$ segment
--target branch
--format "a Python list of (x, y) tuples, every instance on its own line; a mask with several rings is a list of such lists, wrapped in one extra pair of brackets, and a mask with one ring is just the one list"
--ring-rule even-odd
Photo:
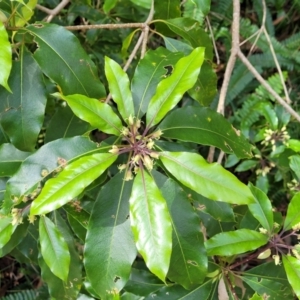
[(46, 19), (47, 22), (50, 22), (54, 17), (55, 16), (68, 4), (70, 0), (62, 0), (62, 2), (61, 2), (53, 9), (52, 10), (38, 4), (36, 5), (36, 9), (37, 8), (42, 11), (48, 14), (48, 17)]

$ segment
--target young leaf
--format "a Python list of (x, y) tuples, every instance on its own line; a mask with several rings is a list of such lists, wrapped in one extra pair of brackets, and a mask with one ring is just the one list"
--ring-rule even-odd
[(117, 105), (118, 106), (118, 110), (123, 119), (128, 123), (128, 119), (131, 114), (132, 118), (135, 115), (132, 96), (130, 89), (130, 84), (128, 76), (122, 69), (119, 64), (114, 61), (108, 57), (105, 57), (105, 71), (106, 77), (108, 81), (109, 88), (112, 98)]
[[(64, 95), (81, 94), (91, 97), (98, 98), (105, 96), (105, 90), (103, 85), (98, 78), (96, 67), (91, 59), (84, 50), (76, 37), (70, 32), (62, 27), (55, 24), (43, 23), (27, 26), (24, 30), (30, 34), (33, 35), (38, 45), (38, 49), (34, 52), (34, 57), (44, 73), (55, 82), (59, 85)], [(70, 55), (70, 49), (72, 49), (72, 55)]]
[(87, 275), (94, 291), (104, 299), (115, 290), (120, 291), (126, 283), (129, 277), (132, 264), (136, 257), (137, 253), (130, 225), (129, 217), (129, 208), (128, 199), (130, 196), (132, 185), (132, 181), (124, 181), (124, 174), (119, 173), (110, 180), (101, 190), (94, 204), (90, 219), (88, 226), (84, 255), (84, 263)]
[(101, 102), (96, 99), (85, 97), (87, 96), (77, 94), (73, 95), (65, 96), (59, 93), (52, 94), (66, 101), (69, 105), (73, 111), (76, 116), (85, 121), (89, 123), (94, 127), (106, 133), (110, 134), (119, 135), (122, 127), (122, 123), (120, 119), (109, 105)]
[(59, 278), (64, 281), (67, 281), (69, 271), (70, 261), (70, 255), (67, 243), (66, 243), (61, 234), (51, 220), (44, 216), (40, 217), (39, 225), (41, 253), (46, 263), (53, 273)]
[(2, 127), (9, 138), (12, 144), (20, 150), (33, 152), (35, 150), (36, 142), (42, 126), (44, 118), (46, 101), (46, 92), (43, 80), (43, 75), (38, 65), (29, 52), (22, 45), (19, 56), (19, 60), (14, 61), (9, 83), (13, 93), (12, 94), (3, 89), (0, 89), (0, 99), (5, 99), (5, 101), (0, 101), (0, 111), (2, 111), (1, 120)]
[(150, 101), (156, 91), (157, 86), (162, 78), (167, 76), (167, 73), (173, 71), (175, 65), (182, 56), (182, 53), (177, 52), (173, 53), (162, 47), (157, 48), (159, 49), (153, 50), (149, 50), (146, 54), (144, 58), (140, 60), (136, 68), (132, 81), (132, 93), (134, 105), (137, 117), (140, 118), (144, 115), (147, 110)]
[(0, 20), (0, 45), (1, 43), (0, 52), (0, 63), (1, 67), (0, 78), (0, 85), (1, 85), (7, 89), (7, 91), (11, 92), (11, 91), (8, 84), (8, 80), (12, 66), (12, 52), (10, 43), (8, 39), (8, 35), (6, 31), (6, 29), (2, 22)]
[(184, 12), (183, 16), (192, 18), (200, 22), (201, 24), (204, 20), (205, 16), (209, 13), (210, 9), (210, 4), (211, 0), (187, 0), (184, 4)]
[(64, 205), (78, 195), (90, 184), (98, 177), (116, 160), (117, 156), (109, 153), (101, 153), (97, 154), (94, 154), (80, 158), (63, 169), (57, 177), (48, 180), (45, 185), (40, 194), (32, 203), (30, 211), (30, 215), (39, 215), (48, 213)]
[(199, 219), (190, 202), (186, 194), (174, 180), (168, 179), (161, 189), (162, 194), (166, 200), (171, 216), (173, 229), (172, 240), (173, 245), (170, 266), (167, 277), (172, 281), (180, 284), (188, 290), (196, 284), (202, 283), (207, 273), (207, 258), (200, 226)]
[(165, 115), (180, 101), (184, 93), (188, 90), (193, 87), (197, 79), (202, 64), (204, 59), (204, 48), (199, 47), (193, 50), (193, 52), (189, 55), (180, 59), (176, 64), (172, 74), (158, 84), (157, 89), (155, 94), (150, 101), (149, 106), (147, 112), (146, 121), (148, 126), (152, 126), (160, 122)]
[(12, 218), (10, 217), (6, 217), (4, 218), (0, 218), (0, 249), (9, 241), (16, 227), (12, 225)]
[(249, 206), (248, 207), (252, 214), (260, 223), (263, 227), (263, 228), (267, 229), (270, 234), (273, 228), (273, 215), (272, 206), (270, 201), (265, 193), (251, 184), (252, 183), (249, 183), (249, 187), (253, 195), (256, 202), (256, 203), (249, 204)]
[(294, 226), (300, 223), (300, 194), (298, 191), (298, 193), (294, 195), (290, 202), (288, 206), (287, 214), (284, 222), (284, 226), (283, 226), (285, 231), (290, 229)]
[(149, 270), (163, 281), (164, 281), (168, 271), (171, 256), (172, 244), (172, 227), (169, 213), (166, 202), (152, 177), (145, 170), (140, 170), (134, 180), (132, 192), (130, 198), (130, 217), (131, 225), (136, 243), (137, 249), (144, 259)]
[(268, 242), (268, 236), (264, 234), (252, 230), (246, 229), (242, 229), (234, 231), (220, 233), (214, 236), (207, 241), (205, 243), (208, 255), (230, 256), (247, 252), (248, 251), (254, 250), (264, 245)]
[(251, 150), (252, 146), (248, 142), (222, 115), (208, 108), (189, 106), (180, 108), (173, 111), (163, 120), (159, 127), (163, 132), (163, 136), (167, 138), (176, 139), (187, 142), (192, 142), (207, 145), (212, 145), (221, 149), (227, 153), (233, 153), (240, 158), (247, 158), (252, 157)]
[(198, 193), (212, 200), (222, 201), (235, 204), (249, 204), (254, 202), (254, 199), (248, 187), (242, 183), (232, 174), (217, 163), (211, 164), (207, 163), (205, 159), (199, 155), (194, 153), (180, 152), (160, 152), (160, 158), (163, 164), (172, 175), (183, 184)]
[(11, 144), (6, 143), (8, 144), (2, 144), (0, 147), (0, 177), (5, 177), (12, 176), (17, 170), (25, 159), (27, 157), (31, 154), (27, 152), (20, 151), (17, 149)]
[(288, 280), (298, 298), (300, 297), (300, 288), (299, 284), (300, 278), (300, 260), (292, 256), (288, 255), (283, 255), (282, 258), (283, 263), (286, 273)]

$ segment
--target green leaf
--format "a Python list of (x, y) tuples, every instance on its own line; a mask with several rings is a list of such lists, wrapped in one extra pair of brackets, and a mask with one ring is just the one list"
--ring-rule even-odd
[(22, 27), (30, 20), (34, 13), (34, 9), (36, 6), (38, 1), (36, 0), (30, 0), (25, 2), (21, 0), (15, 0), (18, 2), (22, 4), (15, 8), (16, 10), (16, 15), (14, 16), (15, 20), (15, 26), (20, 27)]
[(12, 65), (12, 52), (11, 47), (6, 30), (6, 29), (2, 22), (0, 20), (0, 45), (1, 43), (0, 52), (0, 63), (1, 67), (0, 78), (0, 85), (1, 85), (7, 89), (7, 91), (12, 92), (9, 87), (8, 83), (8, 79), (11, 71)]
[(191, 142), (218, 147), (227, 153), (234, 153), (240, 158), (247, 158), (252, 157), (251, 150), (252, 146), (248, 142), (222, 115), (208, 108), (189, 106), (180, 108), (173, 111), (163, 120), (159, 127), (163, 132), (163, 136), (167, 138), (176, 139), (187, 142)]
[(164, 281), (168, 271), (171, 256), (172, 242), (172, 226), (170, 216), (166, 202), (152, 177), (147, 173), (142, 168), (135, 178), (132, 191), (130, 198), (130, 217), (131, 225), (136, 243), (137, 249), (144, 259), (146, 264), (150, 271), (163, 281)]
[(172, 175), (183, 184), (198, 193), (212, 200), (222, 201), (235, 204), (249, 204), (254, 202), (253, 196), (247, 186), (242, 183), (232, 174), (220, 165), (216, 163), (211, 164), (207, 163), (205, 159), (199, 155), (194, 153), (180, 152), (160, 152), (160, 158), (163, 164)]
[(255, 167), (256, 165), (257, 167), (258, 161), (256, 160), (246, 160), (242, 161), (235, 169), (235, 172), (243, 172), (251, 169)]
[(32, 203), (30, 211), (30, 215), (39, 215), (48, 213), (64, 205), (78, 195), (90, 184), (98, 177), (116, 160), (117, 156), (109, 153), (100, 153), (98, 154), (94, 154), (82, 157), (64, 168), (58, 176), (48, 180), (37, 198)]
[(65, 96), (59, 93), (52, 94), (66, 101), (73, 111), (76, 116), (85, 121), (89, 123), (94, 127), (106, 133), (117, 135), (119, 135), (122, 127), (122, 123), (120, 119), (109, 105), (101, 102), (96, 99), (85, 97), (87, 96), (77, 94), (73, 95)]
[(187, 195), (173, 179), (168, 179), (161, 189), (162, 194), (166, 200), (171, 216), (173, 229), (172, 240), (173, 245), (170, 266), (167, 277), (172, 281), (178, 283), (188, 290), (196, 284), (202, 283), (207, 273), (207, 258), (200, 226), (200, 221), (191, 204)]
[(177, 52), (181, 52), (185, 54), (183, 55), (188, 55), (193, 51), (193, 47), (191, 46), (187, 43), (180, 40), (175, 39), (164, 36), (163, 37), (166, 48), (172, 52), (176, 53)]
[(256, 293), (248, 300), (264, 300), (263, 297), (264, 296), (261, 296)]
[(61, 234), (66, 242), (70, 253), (70, 268), (68, 278), (66, 282), (60, 279), (52, 273), (48, 266), (41, 255), (39, 256), (38, 260), (41, 270), (42, 279), (47, 285), (50, 294), (53, 299), (77, 299), (77, 295), (81, 287), (82, 279), (82, 263), (78, 253), (71, 233), (67, 225), (64, 221), (62, 217), (56, 212), (53, 213), (56, 227)]
[(10, 217), (1, 217), (0, 220), (0, 249), (9, 241), (16, 227), (12, 225), (12, 218)]
[(300, 263), (299, 259), (296, 258), (289, 255), (283, 255), (282, 258), (283, 263), (286, 273), (288, 280), (294, 291), (298, 298), (299, 296), (300, 298), (300, 288), (299, 284), (300, 278)]
[(204, 48), (199, 47), (193, 50), (193, 52), (189, 55), (180, 59), (176, 64), (172, 74), (168, 77), (160, 82), (157, 87), (155, 95), (151, 98), (148, 109), (147, 114), (146, 120), (148, 126), (152, 126), (160, 122), (165, 115), (180, 101), (184, 93), (188, 90), (193, 87), (197, 79), (204, 57)]
[(67, 164), (72, 160), (76, 159), (82, 155), (86, 155), (98, 150), (96, 144), (90, 141), (89, 138), (83, 137), (76, 137), (72, 138), (60, 139), (46, 144), (26, 159), (16, 173), (11, 177), (7, 183), (7, 188), (5, 200), (2, 208), (4, 213), (8, 215), (14, 203), (11, 199), (15, 199), (20, 202), (25, 194), (28, 198), (36, 196), (38, 186), (44, 179), (43, 173), (46, 171), (50, 174), (54, 172), (60, 167), (59, 160), (65, 160)]
[(186, 0), (184, 4), (184, 12), (183, 16), (192, 18), (200, 22), (201, 23), (203, 23), (205, 16), (209, 13), (211, 0)]
[(130, 278), (124, 288), (124, 290), (133, 294), (141, 296), (146, 296), (152, 292), (154, 292), (163, 287), (164, 285), (158, 278), (148, 271), (142, 269), (132, 268), (131, 271)]
[(300, 179), (300, 156), (298, 155), (293, 155), (289, 157), (290, 162), (289, 164), (291, 168), (295, 173), (298, 179)]
[(119, 0), (105, 0), (104, 2), (103, 9), (105, 13), (106, 14), (115, 7), (118, 1)]
[(205, 47), (205, 57), (209, 60), (213, 60), (213, 48), (212, 43), (208, 35), (202, 27), (201, 29), (199, 22), (193, 19), (189, 18), (176, 18), (167, 20), (164, 17), (159, 20), (152, 21), (157, 24), (157, 22), (162, 23), (167, 25), (171, 31), (180, 36), (186, 41), (194, 48), (199, 47)]
[(248, 207), (252, 214), (260, 223), (263, 227), (263, 228), (267, 229), (269, 233), (271, 233), (273, 228), (273, 216), (272, 205), (266, 194), (262, 191), (254, 186), (250, 183), (249, 182), (249, 187), (253, 195), (256, 202), (256, 203), (249, 204)]
[(287, 213), (284, 223), (283, 229), (286, 231), (290, 229), (294, 226), (300, 223), (300, 194), (298, 191), (298, 193), (294, 195), (290, 202), (288, 206)]
[(101, 190), (95, 202), (89, 222), (85, 245), (84, 258), (85, 269), (90, 282), (94, 291), (104, 299), (115, 290), (119, 291), (125, 286), (130, 274), (132, 264), (136, 257), (137, 253), (130, 225), (129, 216), (129, 206), (128, 199), (130, 196), (132, 186), (132, 182), (124, 181), (124, 174), (119, 173), (110, 180)]
[(34, 151), (39, 133), (43, 124), (46, 101), (46, 93), (43, 80), (43, 77), (38, 65), (32, 57), (32, 56), (23, 46), (21, 49), (18, 61), (14, 61), (11, 75), (9, 81), (10, 86), (12, 90), (12, 94), (3, 89), (0, 89), (0, 98), (6, 101), (0, 101), (0, 109), (2, 113), (1, 118), (1, 123), (2, 127), (9, 138), (12, 144), (22, 151)]
[(246, 229), (240, 229), (235, 231), (227, 232), (220, 233), (214, 236), (207, 241), (205, 243), (208, 255), (230, 256), (247, 252), (248, 251), (254, 250), (264, 245), (268, 242), (268, 236), (264, 234), (252, 230)]
[(209, 61), (205, 60), (202, 65), (200, 73), (195, 84), (188, 92), (189, 95), (194, 99), (198, 101), (201, 105), (205, 106), (209, 106), (214, 99), (215, 96), (217, 92), (217, 82), (218, 78), (216, 73), (212, 67), (212, 65)]
[(51, 220), (44, 216), (40, 217), (39, 225), (41, 253), (46, 263), (53, 273), (55, 275), (63, 281), (67, 281), (69, 271), (70, 261), (70, 255), (67, 243), (66, 243), (58, 229), (51, 221)]
[(130, 89), (130, 84), (128, 76), (122, 69), (119, 64), (114, 61), (106, 56), (105, 59), (105, 71), (106, 77), (108, 81), (109, 88), (112, 98), (117, 105), (118, 106), (118, 110), (123, 119), (128, 123), (128, 119), (131, 114), (132, 118), (135, 115), (134, 110), (132, 95)]
[(59, 107), (53, 116), (48, 124), (44, 141), (47, 143), (55, 140), (60, 138), (64, 138), (78, 136), (82, 135), (86, 133), (92, 129), (90, 125), (76, 116), (75, 115), (69, 106), (66, 105), (65, 107)]
[(132, 81), (132, 93), (135, 111), (136, 111), (136, 115), (139, 119), (146, 113), (149, 103), (156, 91), (157, 86), (161, 80), (161, 78), (166, 77), (168, 72), (168, 67), (172, 72), (175, 65), (182, 56), (182, 53), (173, 53), (162, 47), (157, 48), (159, 49), (153, 50), (149, 50), (146, 54), (144, 58), (140, 60), (136, 68)]
[(2, 144), (0, 147), (0, 177), (5, 177), (12, 176), (17, 170), (25, 159), (27, 157), (31, 154), (29, 153), (20, 151), (17, 149), (11, 144)]
[(62, 27), (55, 24), (43, 23), (29, 25), (24, 30), (35, 37), (35, 41), (38, 45), (38, 49), (34, 52), (34, 57), (40, 66), (43, 72), (51, 79), (58, 84), (64, 95), (81, 94), (91, 97), (100, 98), (105, 96), (105, 90), (102, 83), (99, 80), (96, 68), (93, 62), (84, 50), (76, 37), (70, 32)]

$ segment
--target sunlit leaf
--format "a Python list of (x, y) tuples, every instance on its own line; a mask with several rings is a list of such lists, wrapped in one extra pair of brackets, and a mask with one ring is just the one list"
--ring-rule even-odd
[(68, 277), (70, 262), (70, 255), (69, 250), (67, 244), (59, 231), (51, 221), (51, 220), (44, 216), (40, 218), (39, 225), (41, 251), (41, 253), (46, 263), (53, 273), (62, 280), (66, 281)]
[(289, 283), (290, 283), (297, 297), (300, 297), (300, 288), (299, 284), (300, 278), (300, 260), (292, 256), (288, 255), (283, 255), (282, 258), (283, 263)]
[(212, 200), (220, 201), (237, 204), (249, 204), (254, 202), (253, 196), (247, 186), (242, 183), (232, 174), (217, 163), (211, 164), (207, 163), (203, 157), (195, 153), (179, 152), (161, 152), (160, 157), (163, 164), (172, 175), (183, 184), (198, 193)]
[(239, 230), (227, 232), (220, 233), (212, 237), (207, 241), (205, 243), (208, 255), (212, 255), (229, 256), (244, 253), (248, 251), (254, 250), (264, 245), (268, 242), (268, 236), (264, 234), (252, 230), (246, 229), (239, 229)]
[(253, 215), (260, 223), (263, 227), (263, 228), (267, 229), (270, 234), (273, 228), (273, 216), (272, 205), (266, 194), (259, 189), (254, 186), (250, 183), (249, 186), (252, 193), (255, 199), (256, 203), (250, 204), (248, 205), (249, 209)]
[(184, 2), (184, 12), (183, 16), (192, 18), (200, 22), (201, 24), (204, 20), (205, 16), (209, 13), (211, 0), (188, 0)]
[(12, 225), (12, 217), (6, 217), (4, 218), (0, 218), (0, 248), (2, 248), (10, 239), (12, 234), (13, 234), (15, 228), (16, 227)]
[(164, 281), (167, 274), (170, 262), (172, 245), (172, 228), (170, 215), (167, 206), (166, 202), (152, 177), (145, 170), (140, 170), (134, 180), (132, 192), (130, 198), (130, 220), (137, 248), (144, 259), (147, 266), (151, 272)]
[(193, 50), (193, 52), (189, 55), (180, 59), (176, 64), (172, 73), (170, 76), (163, 80), (158, 84), (156, 92), (152, 98), (151, 98), (147, 112), (146, 120), (148, 126), (152, 126), (156, 124), (161, 121), (164, 116), (180, 101), (184, 93), (188, 90), (193, 87), (197, 79), (202, 64), (204, 59), (204, 48), (200, 47)]
[(120, 119), (109, 105), (101, 102), (96, 99), (85, 97), (87, 96), (77, 94), (73, 95), (65, 96), (58, 93), (52, 94), (66, 101), (69, 105), (75, 114), (81, 119), (89, 123), (94, 127), (106, 133), (114, 134), (118, 136), (122, 127), (122, 123)]
[(286, 230), (290, 229), (294, 226), (300, 223), (300, 194), (298, 191), (298, 193), (294, 195), (290, 202), (288, 206), (287, 213), (284, 223), (284, 230)]
[(124, 121), (128, 123), (128, 118), (135, 115), (134, 111), (132, 95), (130, 89), (130, 84), (128, 76), (116, 62), (109, 58), (105, 56), (105, 72), (109, 87), (110, 92), (115, 103), (117, 104), (119, 113), (120, 113)]
[(1, 43), (0, 52), (0, 63), (1, 67), (0, 78), (0, 85), (1, 85), (6, 88), (10, 93), (11, 91), (8, 84), (8, 80), (12, 66), (12, 52), (10, 43), (8, 39), (8, 35), (6, 31), (6, 29), (2, 22), (0, 20), (0, 45)]
[(48, 180), (37, 198), (33, 202), (31, 206), (30, 213), (32, 215), (45, 214), (62, 206), (78, 195), (90, 184), (98, 177), (116, 160), (117, 156), (107, 153), (99, 153), (85, 156), (66, 166), (57, 177)]

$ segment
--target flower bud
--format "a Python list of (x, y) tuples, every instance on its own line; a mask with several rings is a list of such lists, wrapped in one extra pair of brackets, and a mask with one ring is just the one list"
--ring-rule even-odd
[(118, 154), (119, 152), (119, 148), (117, 146), (113, 145), (111, 150), (108, 151), (113, 154)]
[(147, 171), (151, 171), (153, 168), (153, 162), (149, 156), (145, 155), (143, 158), (143, 160), (145, 167), (149, 170)]
[(126, 173), (124, 180), (127, 181), (129, 181), (133, 179), (133, 175), (131, 171), (129, 169)]

